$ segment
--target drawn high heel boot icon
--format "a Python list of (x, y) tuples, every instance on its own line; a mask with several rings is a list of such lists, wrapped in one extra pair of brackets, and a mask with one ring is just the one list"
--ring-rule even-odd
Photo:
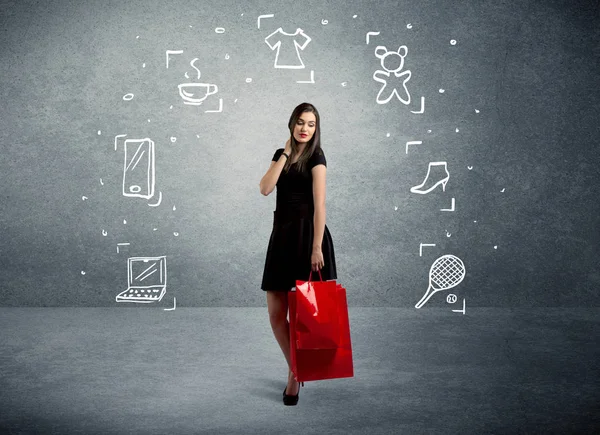
[(411, 187), (410, 191), (413, 193), (426, 194), (433, 190), (441, 183), (443, 191), (445, 191), (445, 187), (449, 179), (449, 175), (446, 162), (430, 162), (428, 168), (427, 174), (424, 181), (418, 186)]

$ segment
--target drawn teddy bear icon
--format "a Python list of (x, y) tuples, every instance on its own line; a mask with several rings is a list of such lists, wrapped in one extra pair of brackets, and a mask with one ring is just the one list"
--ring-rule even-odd
[[(378, 93), (376, 100), (378, 104), (384, 104), (389, 102), (394, 94), (403, 103), (407, 106), (410, 102), (410, 96), (406, 84), (412, 75), (410, 70), (401, 71), (404, 65), (404, 60), (408, 51), (407, 47), (403, 45), (396, 51), (388, 51), (385, 46), (376, 46), (374, 55), (380, 59), (383, 70), (376, 70), (373, 75), (374, 80), (383, 84)], [(402, 97), (398, 92), (397, 88), (401, 87), (400, 86), (401, 81), (404, 91), (401, 91)]]

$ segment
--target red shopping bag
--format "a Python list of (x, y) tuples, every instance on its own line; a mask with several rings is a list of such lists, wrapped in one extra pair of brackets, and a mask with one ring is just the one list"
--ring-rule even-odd
[(296, 343), (298, 349), (336, 349), (340, 343), (340, 333), (336, 281), (311, 281), (312, 271), (307, 282), (296, 281)]
[[(304, 297), (298, 290), (288, 292), (290, 319), (290, 346), (292, 370), (299, 382), (305, 381), (353, 377), (353, 365), (346, 292), (345, 288), (331, 280), (336, 285), (331, 299), (335, 300), (337, 322), (339, 334), (339, 343), (334, 347), (329, 348), (309, 349), (298, 348), (297, 339), (297, 326), (298, 306), (297, 299)], [(303, 285), (304, 281), (297, 281), (297, 288)], [(333, 314), (328, 309), (328, 314)], [(318, 304), (318, 296), (316, 296)]]

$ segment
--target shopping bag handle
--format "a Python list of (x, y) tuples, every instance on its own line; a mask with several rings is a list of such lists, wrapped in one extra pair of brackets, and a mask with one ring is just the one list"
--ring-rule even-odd
[[(320, 281), (323, 281), (322, 274), (321, 276), (321, 271), (319, 268), (318, 272), (320, 277)], [(312, 268), (309, 275), (308, 283), (309, 282), (311, 281), (312, 272)]]

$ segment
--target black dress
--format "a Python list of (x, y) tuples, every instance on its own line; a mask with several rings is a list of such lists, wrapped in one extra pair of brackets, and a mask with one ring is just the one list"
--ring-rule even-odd
[[(320, 163), (326, 166), (326, 159), (322, 149), (317, 147), (305, 166), (305, 170), (301, 173), (297, 168), (297, 162), (291, 165), (288, 172), (282, 171), (276, 184), (277, 189), (276, 206), (273, 227), (268, 246), (261, 288), (265, 291), (290, 291), (296, 284), (296, 280), (308, 281), (312, 269), (311, 260), (314, 231), (314, 207), (312, 177), (312, 168)], [(337, 278), (334, 248), (330, 232), (325, 224), (321, 248), (323, 256), (324, 265), (320, 272), (312, 272), (311, 281), (329, 280)], [(274, 153), (273, 161), (277, 161), (285, 149), (281, 148)]]

